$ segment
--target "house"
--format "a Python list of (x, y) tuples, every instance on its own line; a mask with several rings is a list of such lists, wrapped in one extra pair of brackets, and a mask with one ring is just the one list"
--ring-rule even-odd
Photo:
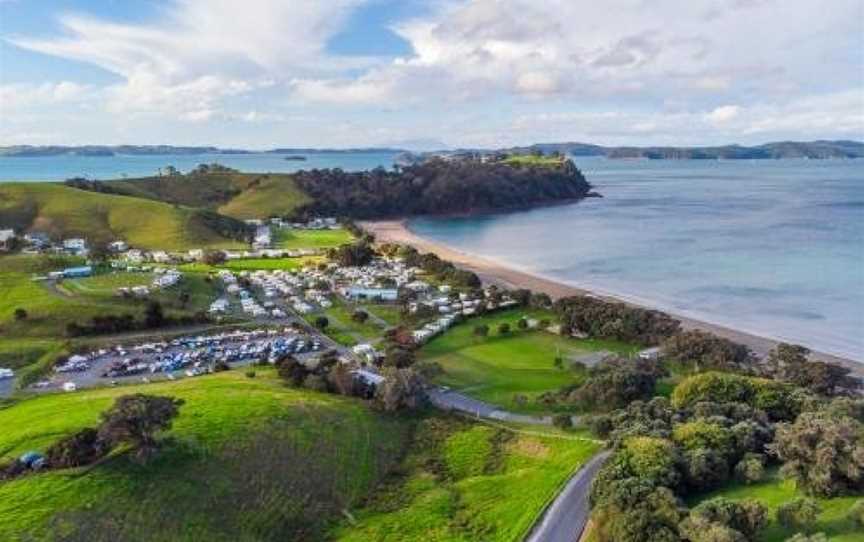
[(74, 255), (80, 255), (82, 256), (87, 254), (87, 244), (85, 239), (81, 238), (71, 238), (63, 240), (63, 249), (67, 252)]
[(116, 253), (125, 252), (129, 248), (127, 243), (121, 239), (116, 241), (112, 242), (108, 245), (109, 250)]
[(138, 249), (132, 249), (127, 251), (124, 255), (125, 260), (135, 263), (141, 263), (144, 259), (144, 255), (142, 251)]
[(639, 359), (647, 361), (653, 361), (658, 360), (661, 356), (661, 347), (653, 347), (640, 351), (638, 355)]
[(167, 263), (171, 261), (171, 256), (167, 252), (163, 251), (154, 251), (150, 253), (150, 259), (155, 262), (160, 263)]
[(12, 249), (13, 244), (16, 237), (15, 231), (12, 229), (5, 229), (0, 231), (0, 251), (8, 251)]
[(396, 301), (398, 298), (398, 290), (394, 288), (382, 288), (351, 286), (345, 292), (345, 296), (353, 300), (366, 300), (389, 301)]
[(366, 369), (357, 369), (351, 372), (357, 379), (371, 386), (376, 387), (382, 383), (386, 379), (381, 375)]
[(202, 260), (204, 256), (204, 252), (203, 249), (191, 249), (188, 251), (188, 255), (191, 260), (198, 261)]
[(30, 246), (37, 249), (42, 249), (48, 247), (51, 243), (51, 239), (46, 233), (42, 232), (30, 232), (26, 234), (25, 233), (24, 238), (25, 242)]
[(63, 278), (79, 278), (88, 277), (92, 275), (92, 268), (89, 266), (82, 266), (78, 267), (73, 267), (62, 270), (62, 274)]

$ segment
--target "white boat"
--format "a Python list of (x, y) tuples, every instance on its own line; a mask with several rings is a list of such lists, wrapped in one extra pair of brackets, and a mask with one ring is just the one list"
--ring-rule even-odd
[(14, 378), (14, 373), (11, 369), (1, 368), (0, 369), (0, 380)]

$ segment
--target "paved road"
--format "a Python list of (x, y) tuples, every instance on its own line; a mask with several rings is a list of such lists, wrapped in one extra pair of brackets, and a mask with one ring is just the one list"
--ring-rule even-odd
[(494, 420), (545, 426), (552, 425), (552, 418), (548, 416), (533, 416), (508, 412), (494, 405), (477, 400), (458, 392), (438, 387), (434, 387), (427, 390), (427, 396), (433, 405), (444, 410), (456, 410), (476, 417)]
[(559, 495), (547, 509), (540, 520), (526, 539), (526, 542), (574, 542), (578, 540), (585, 528), (590, 512), (588, 497), (592, 481), (603, 464), (612, 452), (604, 451), (596, 455), (583, 466), (567, 483)]

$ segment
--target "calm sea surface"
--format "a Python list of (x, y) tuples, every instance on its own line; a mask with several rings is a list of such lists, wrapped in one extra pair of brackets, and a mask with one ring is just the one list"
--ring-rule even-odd
[[(483, 217), (413, 220), (409, 226), (420, 235), (557, 280), (610, 293), (719, 324), (780, 339), (797, 341), (813, 348), (864, 361), (864, 161), (620, 161), (595, 158), (574, 159), (604, 199), (588, 199), (578, 204)], [(274, 154), (233, 155), (0, 158), (0, 180), (35, 181), (60, 180), (77, 175), (100, 179), (149, 175), (170, 164), (185, 172), (200, 163), (218, 162), (244, 171), (288, 172), (305, 168), (340, 167), (350, 171), (393, 164), (390, 153), (308, 155), (308, 161), (287, 161)]]
[(56, 181), (74, 177), (84, 177), (92, 179), (109, 179), (155, 175), (159, 169), (171, 165), (185, 173), (200, 164), (217, 163), (243, 171), (266, 172), (291, 172), (304, 169), (340, 167), (345, 170), (363, 170), (380, 166), (391, 167), (395, 155), (391, 153), (371, 152), (360, 153), (309, 154), (306, 161), (290, 161), (279, 155), (263, 153), (229, 155), (224, 154), (172, 155), (140, 156), (136, 155), (119, 155), (104, 157), (70, 156), (34, 157), (0, 157), (0, 181)]
[(770, 337), (795, 341), (816, 349), (864, 361), (864, 161), (622, 161), (593, 158), (574, 159), (604, 199), (588, 199), (578, 204), (484, 217), (412, 220), (410, 227), (420, 235), (557, 280), (613, 294), (697, 318)]

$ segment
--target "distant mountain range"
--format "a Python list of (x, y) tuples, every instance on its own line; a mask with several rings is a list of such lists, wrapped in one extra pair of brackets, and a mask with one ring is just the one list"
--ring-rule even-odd
[(855, 141), (841, 140), (833, 141), (819, 140), (808, 142), (796, 142), (792, 141), (774, 142), (753, 146), (730, 145), (703, 147), (675, 147), (671, 146), (655, 147), (610, 147), (579, 143), (549, 143), (505, 149), (505, 152), (529, 152), (539, 150), (547, 153), (556, 151), (560, 153), (575, 156), (604, 156), (617, 159), (765, 159), (798, 158), (823, 159), (838, 158), (864, 158), (864, 143)]
[[(443, 143), (437, 152), (446, 154), (503, 152), (514, 153), (528, 153), (533, 151), (554, 152), (576, 156), (604, 156), (615, 159), (769, 159), (792, 158), (827, 159), (838, 158), (864, 158), (864, 142), (845, 140), (818, 140), (807, 142), (784, 141), (752, 146), (730, 145), (698, 147), (659, 146), (643, 147), (618, 146), (614, 147), (574, 142), (552, 143), (542, 143), (521, 147), (514, 147), (497, 151), (486, 149), (448, 149)], [(377, 147), (346, 149), (296, 148), (276, 148), (265, 151), (257, 151), (238, 149), (226, 149), (208, 146), (192, 147), (164, 145), (130, 145), (108, 146), (97, 145), (77, 146), (39, 146), (21, 145), (0, 147), (0, 156), (36, 157), (70, 155), (87, 156), (140, 155), (159, 155), (248, 154), (260, 152), (289, 155), (362, 153), (377, 152), (387, 153), (416, 152), (421, 147), (429, 149), (432, 140), (424, 140), (396, 147)]]

